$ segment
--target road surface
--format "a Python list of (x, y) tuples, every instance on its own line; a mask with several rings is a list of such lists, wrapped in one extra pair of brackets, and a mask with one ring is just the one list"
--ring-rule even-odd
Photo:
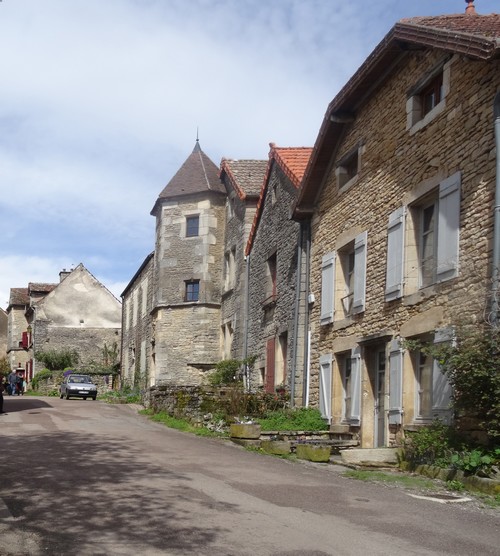
[(138, 414), (133, 407), (91, 401), (26, 397), (5, 399), (6, 416), (0, 414), (0, 555), (143, 555), (321, 556), (384, 555), (500, 555), (500, 520), (495, 512), (481, 512), (467, 504), (453, 505), (412, 498), (402, 489), (361, 482), (342, 476), (343, 468), (334, 465), (297, 463), (247, 451), (226, 440), (202, 438), (168, 429)]

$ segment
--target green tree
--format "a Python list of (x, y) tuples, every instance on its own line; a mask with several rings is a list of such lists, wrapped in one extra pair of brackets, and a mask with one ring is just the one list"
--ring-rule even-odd
[(79, 356), (76, 350), (66, 349), (58, 350), (52, 349), (54, 350), (41, 350), (36, 352), (35, 355), (36, 359), (44, 364), (47, 369), (52, 370), (62, 370), (77, 365), (79, 360)]

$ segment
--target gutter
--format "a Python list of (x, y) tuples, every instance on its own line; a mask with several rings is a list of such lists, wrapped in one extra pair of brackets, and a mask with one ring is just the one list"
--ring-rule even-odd
[(242, 358), (244, 362), (244, 387), (247, 392), (250, 392), (250, 384), (249, 367), (246, 361), (248, 354), (248, 308), (250, 268), (250, 254), (247, 254), (244, 259), (246, 264), (245, 273), (245, 291), (243, 297), (243, 349)]
[(295, 407), (295, 386), (297, 367), (298, 337), (299, 323), (299, 315), (301, 291), (302, 259), (302, 248), (303, 224), (300, 223), (299, 228), (297, 245), (296, 286), (296, 290), (294, 306), (293, 340), (292, 370), (290, 378), (290, 407)]

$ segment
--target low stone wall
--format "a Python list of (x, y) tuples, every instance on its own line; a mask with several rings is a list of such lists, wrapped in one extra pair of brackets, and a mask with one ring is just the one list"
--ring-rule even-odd
[(143, 396), (142, 403), (146, 408), (151, 409), (155, 412), (163, 411), (174, 417), (182, 417), (196, 424), (206, 421), (207, 414), (211, 413), (216, 401), (227, 394), (229, 388), (212, 388), (205, 386), (182, 386), (165, 384), (153, 387), (145, 391)]

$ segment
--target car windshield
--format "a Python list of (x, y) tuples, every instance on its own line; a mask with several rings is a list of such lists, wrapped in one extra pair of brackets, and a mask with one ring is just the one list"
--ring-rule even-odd
[(70, 377), (68, 380), (69, 383), (81, 383), (79, 384), (87, 383), (91, 383), (91, 381), (89, 377), (85, 376), (73, 376), (75, 377)]

